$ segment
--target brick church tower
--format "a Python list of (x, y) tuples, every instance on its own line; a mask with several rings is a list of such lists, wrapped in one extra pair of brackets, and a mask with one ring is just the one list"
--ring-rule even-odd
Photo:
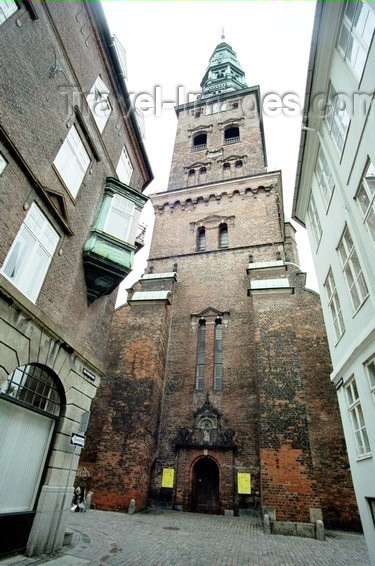
[(322, 515), (327, 525), (352, 526), (358, 520), (335, 393), (329, 379), (330, 361), (318, 294), (305, 288), (305, 275), (299, 267), (293, 226), (284, 219), (281, 171), (267, 171), (259, 88), (246, 86), (245, 76), (232, 48), (223, 39), (212, 55), (201, 85), (201, 96), (194, 102), (177, 107), (178, 125), (168, 190), (152, 197), (156, 218), (148, 269), (129, 294), (128, 303), (116, 311), (110, 350), (111, 366), (95, 404), (89, 436), (82, 463), (90, 473), (97, 508), (126, 510), (133, 497), (138, 509), (153, 504), (183, 510), (232, 514), (267, 511), (276, 519), (307, 522)]

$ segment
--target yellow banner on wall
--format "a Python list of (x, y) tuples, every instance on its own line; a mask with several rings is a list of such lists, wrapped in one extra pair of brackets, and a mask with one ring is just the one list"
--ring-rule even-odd
[(239, 473), (239, 471), (237, 475), (238, 483), (238, 494), (251, 494), (251, 477), (250, 473)]
[(172, 468), (163, 468), (162, 477), (162, 487), (165, 488), (173, 488), (174, 484), (174, 474), (175, 470)]

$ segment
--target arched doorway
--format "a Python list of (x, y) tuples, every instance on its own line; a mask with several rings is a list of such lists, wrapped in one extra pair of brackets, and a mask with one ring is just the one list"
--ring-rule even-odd
[(32, 524), (49, 453), (61, 410), (62, 400), (59, 389), (60, 384), (52, 371), (47, 367), (37, 364), (29, 364), (13, 370), (0, 390), (0, 460), (1, 464), (0, 485), (0, 531), (2, 535), (0, 543), (0, 555), (16, 550), (21, 551), (25, 548)]
[(191, 499), (191, 510), (196, 512), (217, 514), (215, 513), (220, 513), (219, 490), (219, 470), (218, 466), (214, 460), (208, 457), (205, 457), (198, 460), (193, 467)]

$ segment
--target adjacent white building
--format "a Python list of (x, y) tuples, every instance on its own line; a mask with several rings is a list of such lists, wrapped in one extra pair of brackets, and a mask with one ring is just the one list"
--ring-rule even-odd
[(356, 494), (371, 559), (375, 565), (375, 117), (374, 91), (375, 87), (375, 6), (372, 1), (350, 1), (344, 2), (318, 1), (316, 11), (308, 73), (304, 112), (304, 124), (302, 133), (293, 210), (293, 217), (307, 228), (317, 273), (333, 365), (332, 380), (336, 387)]

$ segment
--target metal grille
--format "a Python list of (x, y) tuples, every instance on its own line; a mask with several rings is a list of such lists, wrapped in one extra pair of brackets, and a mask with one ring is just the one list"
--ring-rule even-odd
[(1, 389), (1, 393), (53, 415), (57, 417), (60, 413), (60, 396), (56, 384), (46, 368), (32, 364), (17, 368), (13, 373), (8, 376), (7, 380)]

